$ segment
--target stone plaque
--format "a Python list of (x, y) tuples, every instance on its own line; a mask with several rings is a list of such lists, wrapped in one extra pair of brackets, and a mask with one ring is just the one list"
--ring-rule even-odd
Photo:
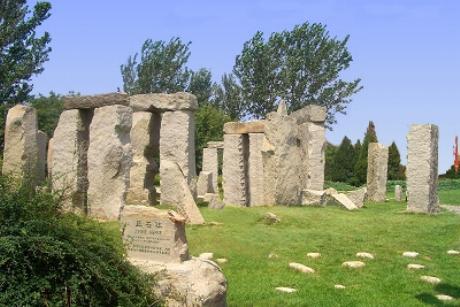
[(187, 241), (185, 234), (185, 218), (173, 211), (160, 210), (152, 207), (140, 206), (126, 206), (123, 210), (121, 220), (123, 241), (127, 252), (128, 258), (135, 260), (139, 260), (163, 262), (181, 262), (189, 258)]

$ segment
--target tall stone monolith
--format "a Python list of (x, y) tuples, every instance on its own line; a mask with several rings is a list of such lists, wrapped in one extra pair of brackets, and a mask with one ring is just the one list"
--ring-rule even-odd
[(227, 205), (247, 206), (247, 182), (246, 178), (247, 174), (248, 140), (248, 136), (244, 134), (224, 134), (224, 141), (223, 166), (223, 180), (224, 202)]
[(10, 175), (20, 180), (25, 179), (34, 186), (38, 183), (40, 176), (38, 172), (38, 153), (37, 130), (38, 132), (36, 109), (23, 105), (17, 105), (9, 109), (6, 120), (4, 143), (4, 150), (2, 171), (3, 175)]
[(395, 196), (395, 200), (399, 202), (404, 200), (403, 195), (403, 191), (401, 185), (395, 185), (395, 190), (394, 192)]
[(301, 141), (306, 144), (307, 153), (304, 161), (307, 165), (306, 170), (306, 189), (319, 191), (323, 190), (324, 186), (325, 160), (325, 144), (326, 144), (324, 123), (308, 122), (300, 125), (299, 129), (305, 129), (307, 132), (307, 137)]
[(202, 170), (211, 173), (212, 181), (213, 193), (216, 193), (218, 190), (218, 148), (216, 147), (208, 147), (203, 149)]
[(87, 213), (86, 199), (86, 195), (88, 187), (87, 168), (87, 157), (89, 142), (89, 127), (93, 113), (92, 110), (87, 110), (69, 109), (62, 112), (59, 119), (58, 124), (54, 132), (53, 141), (49, 149), (49, 155), (50, 171), (52, 174), (52, 187), (54, 191), (63, 195), (63, 205), (66, 210), (79, 213)]
[(408, 158), (406, 174), (407, 180), (408, 203), (407, 210), (412, 212), (435, 213), (439, 210), (437, 191), (438, 177), (438, 147), (439, 131), (437, 125), (428, 124), (423, 125), (412, 125), (407, 137), (408, 149)]
[[(127, 191), (129, 186), (129, 173), (132, 159), (131, 154), (130, 135), (130, 131), (132, 123), (132, 112), (130, 107), (118, 105), (100, 107), (94, 110), (94, 115), (90, 127), (90, 143), (88, 153), (88, 213), (92, 216), (100, 219), (109, 220), (114, 220), (119, 218), (121, 211), (125, 204)], [(55, 148), (55, 155), (58, 153)], [(56, 147), (56, 139), (54, 142)]]
[(385, 201), (386, 197), (386, 190), (388, 167), (388, 159), (389, 155), (388, 148), (381, 144), (377, 143), (370, 143), (368, 149), (368, 161), (367, 180), (368, 198), (370, 201), (381, 202)]
[(249, 194), (248, 205), (251, 206), (259, 206), (265, 204), (264, 181), (264, 172), (262, 152), (262, 148), (265, 137), (263, 133), (249, 133), (249, 145), (248, 168), (248, 176), (247, 180), (248, 188), (248, 196)]

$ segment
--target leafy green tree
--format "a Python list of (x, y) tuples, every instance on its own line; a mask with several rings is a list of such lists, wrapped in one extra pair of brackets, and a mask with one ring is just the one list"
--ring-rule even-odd
[(63, 109), (63, 101), (61, 96), (54, 93), (55, 92), (50, 92), (49, 96), (44, 96), (40, 94), (39, 96), (31, 100), (30, 104), (37, 110), (38, 124), (39, 129), (45, 132), (51, 138), (57, 125), (60, 115)]
[(195, 140), (197, 167), (198, 171), (201, 170), (202, 155), (202, 151), (209, 141), (219, 141), (223, 139), (223, 127), (224, 123), (230, 121), (230, 118), (224, 114), (221, 110), (212, 105), (208, 104), (200, 107), (196, 113), (196, 129)]
[(352, 61), (352, 57), (347, 48), (349, 35), (342, 40), (330, 36), (324, 24), (307, 22), (296, 26), (290, 31), (286, 31), (271, 34), (266, 42), (261, 31), (257, 32), (254, 37), (245, 43), (241, 54), (237, 56), (233, 71), (242, 86), (243, 97), (247, 101), (250, 114), (258, 118), (264, 117), (268, 112), (275, 111), (277, 102), (280, 98), (286, 101), (290, 110), (297, 110), (309, 104), (318, 104), (326, 107), (328, 111), (328, 123), (332, 125), (335, 121), (335, 113), (345, 113), (346, 106), (351, 100), (351, 96), (361, 90), (360, 78), (349, 82), (340, 78), (340, 74), (349, 67)]
[(214, 106), (220, 109), (232, 120), (237, 121), (241, 119), (246, 115), (247, 111), (247, 107), (243, 98), (241, 86), (237, 82), (233, 74), (223, 74), (220, 85), (215, 85), (214, 97), (211, 101)]
[(389, 148), (388, 170), (388, 179), (391, 180), (403, 180), (405, 179), (405, 175), (404, 173), (405, 169), (403, 165), (401, 165), (401, 159), (399, 150), (395, 142), (392, 142), (392, 143)]
[(192, 72), (190, 82), (187, 91), (190, 92), (196, 96), (199, 106), (206, 104), (210, 101), (211, 97), (213, 94), (213, 87), (214, 85), (212, 81), (212, 75), (210, 71), (204, 68), (202, 68), (195, 72)]
[(351, 183), (354, 176), (354, 169), (355, 153), (353, 145), (350, 139), (346, 135), (343, 139), (334, 156), (334, 162), (333, 160), (334, 169), (333, 173), (332, 180), (338, 182)]
[(328, 142), (327, 143), (325, 149), (325, 180), (329, 181), (333, 181), (334, 174), (335, 168), (334, 162), (336, 151), (337, 153), (337, 147), (332, 144)]
[(362, 184), (366, 183), (367, 179), (368, 149), (369, 143), (374, 142), (378, 142), (377, 136), (375, 128), (375, 124), (371, 121), (370, 121), (366, 132), (363, 141), (359, 155), (356, 162), (355, 169), (355, 176), (357, 180), (357, 184)]
[(140, 61), (137, 62), (138, 53), (129, 57), (126, 64), (121, 65), (121, 72), (124, 85), (124, 91), (130, 94), (155, 93), (172, 93), (186, 90), (189, 84), (192, 73), (186, 65), (190, 55), (189, 47), (192, 42), (184, 43), (180, 38), (174, 37), (167, 42), (163, 41), (154, 41), (150, 39), (146, 40), (141, 49)]
[(442, 176), (443, 178), (456, 179), (460, 179), (460, 170), (457, 174), (455, 171), (455, 168), (453, 164), (450, 169), (446, 171), (446, 173)]

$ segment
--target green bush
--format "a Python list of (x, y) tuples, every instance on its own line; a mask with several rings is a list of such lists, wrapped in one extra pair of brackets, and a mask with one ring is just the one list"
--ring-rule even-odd
[(157, 304), (152, 293), (152, 278), (141, 273), (124, 258), (124, 252), (117, 223), (105, 224), (72, 214), (65, 214), (61, 211), (58, 197), (46, 191), (34, 192), (24, 187), (18, 187), (8, 178), (0, 176), (0, 306), (151, 306)]

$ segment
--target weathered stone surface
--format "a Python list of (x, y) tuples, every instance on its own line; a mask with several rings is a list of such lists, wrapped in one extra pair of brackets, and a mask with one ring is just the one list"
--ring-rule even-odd
[(225, 206), (224, 202), (220, 199), (219, 195), (214, 193), (209, 193), (205, 195), (205, 199), (208, 199), (205, 201), (208, 201), (208, 208), (213, 209), (223, 209)]
[(449, 255), (460, 255), (460, 251), (454, 250), (448, 250), (447, 253)]
[(214, 254), (211, 252), (204, 252), (206, 253), (201, 253), (198, 257), (199, 259), (206, 260), (212, 260), (214, 258)]
[(212, 185), (212, 192), (215, 192), (214, 193), (218, 191), (218, 148), (214, 147), (215, 148), (203, 148), (202, 170), (211, 173)]
[(65, 210), (81, 213), (87, 213), (87, 191), (88, 187), (87, 168), (87, 158), (89, 143), (89, 128), (93, 114), (92, 110), (64, 110), (61, 114), (58, 124), (54, 132), (52, 154), (52, 184), (53, 190), (63, 193), (63, 202)]
[(313, 252), (311, 253), (307, 253), (307, 257), (309, 258), (316, 259), (321, 257), (321, 254), (317, 252)]
[(438, 174), (438, 143), (439, 133), (437, 125), (412, 125), (407, 137), (408, 147), (408, 158), (406, 174), (407, 178), (407, 183), (408, 199), (407, 210), (413, 212), (436, 213), (439, 209), (437, 192)]
[(436, 297), (438, 300), (443, 301), (451, 301), (455, 299), (452, 296), (443, 294), (437, 294)]
[(264, 214), (263, 220), (268, 224), (275, 224), (281, 222), (281, 220), (278, 216), (273, 213), (269, 212), (268, 212)]
[(307, 136), (304, 136), (304, 133), (300, 133), (302, 145), (303, 143), (306, 148), (306, 155), (303, 159), (303, 164), (306, 164), (306, 169), (305, 188), (312, 190), (323, 190), (324, 186), (325, 158), (325, 147), (326, 143), (325, 134), (325, 128), (323, 124), (310, 123), (306, 123), (299, 126), (299, 130), (305, 130)]
[(224, 258), (217, 258), (216, 261), (217, 263), (222, 264), (227, 263), (228, 261), (228, 259)]
[(347, 261), (342, 264), (343, 267), (353, 268), (354, 269), (361, 268), (365, 266), (365, 263), (360, 261)]
[(310, 205), (322, 205), (325, 203), (324, 196), (325, 195), (324, 191), (308, 190), (303, 190), (302, 193), (302, 197), (301, 204), (309, 206)]
[(340, 284), (337, 284), (333, 286), (335, 287), (333, 288), (341, 290), (346, 289), (346, 287), (345, 286)]
[(242, 122), (228, 122), (224, 124), (224, 133), (227, 134), (238, 134), (259, 133), (263, 133), (265, 128), (265, 122), (261, 120), (262, 121)]
[(366, 187), (355, 190), (343, 193), (355, 204), (356, 207), (361, 208), (362, 208), (365, 202), (366, 200), (367, 202), (367, 189)]
[(125, 106), (129, 106), (129, 95), (122, 93), (110, 93), (106, 94), (95, 95), (81, 96), (67, 96), (63, 98), (64, 102), (64, 109), (92, 109), (106, 106), (121, 105)]
[(286, 293), (293, 293), (297, 292), (297, 290), (293, 288), (285, 287), (276, 287), (275, 290), (279, 292)]
[[(170, 111), (164, 112), (162, 116), (160, 136), (160, 166), (163, 160), (167, 160), (176, 162), (185, 176), (188, 184), (190, 184), (191, 180), (196, 177), (195, 156), (195, 120), (194, 113), (189, 110), (181, 110), (177, 111)], [(163, 174), (160, 169), (160, 177), (163, 178)]]
[(418, 256), (419, 254), (418, 252), (408, 251), (407, 252), (403, 252), (402, 256), (403, 254), (403, 258), (404, 257), (414, 258)]
[(407, 267), (408, 269), (417, 270), (424, 269), (425, 267), (424, 265), (418, 264), (408, 264)]
[(314, 273), (315, 273), (315, 270), (302, 264), (298, 263), (290, 262), (289, 265), (290, 268), (300, 272), (309, 274)]
[(432, 284), (437, 284), (441, 283), (442, 280), (439, 278), (432, 276), (421, 276), (420, 279), (425, 282)]
[(265, 138), (264, 134), (258, 133), (251, 133), (248, 135), (249, 139), (249, 145), (248, 168), (247, 182), (248, 186), (248, 196), (249, 194), (248, 205), (251, 206), (260, 206), (265, 204), (264, 179), (264, 172), (262, 152), (262, 146)]
[(37, 184), (39, 179), (38, 168), (38, 155), (37, 130), (38, 132), (36, 109), (23, 105), (17, 105), (9, 109), (6, 120), (4, 140), (4, 148), (2, 172), (5, 175), (10, 175), (20, 180), (25, 179), (33, 185)]
[(196, 97), (193, 94), (184, 92), (179, 92), (171, 94), (161, 93), (154, 93), (134, 95), (130, 97), (130, 104), (134, 112), (141, 111), (164, 111), (187, 110), (198, 110), (198, 105)]
[(277, 110), (277, 113), (282, 116), (286, 116), (288, 115), (287, 106), (285, 100), (281, 100), (279, 103)]
[(232, 205), (247, 206), (247, 178), (246, 180), (248, 148), (248, 139), (247, 135), (235, 134), (224, 134), (224, 141), (223, 166), (223, 179), (224, 201), (225, 205)]
[(212, 193), (214, 190), (212, 184), (212, 173), (205, 171), (201, 171), (197, 182), (197, 195), (199, 196), (203, 196), (208, 193)]
[(161, 118), (159, 114), (148, 112), (134, 112), (132, 119), (132, 126), (130, 134), (132, 153), (132, 162), (130, 170), (130, 184), (126, 199), (126, 204), (139, 205), (153, 205), (156, 201), (154, 182), (154, 178), (158, 171), (158, 166), (155, 162), (154, 158), (159, 155), (159, 134)]
[(223, 149), (224, 147), (224, 142), (222, 141), (209, 141), (207, 144), (208, 148), (214, 148)]
[(47, 153), (48, 137), (46, 133), (42, 131), (38, 130), (37, 135), (38, 156), (37, 173), (37, 177), (38, 183), (44, 182), (44, 181), (46, 177), (47, 169), (46, 171), (47, 159)]
[(402, 187), (400, 185), (396, 185), (395, 188), (394, 195), (395, 193), (395, 200), (399, 202), (404, 200), (403, 195)]
[(153, 262), (130, 261), (144, 272), (151, 274), (155, 274), (155, 281), (154, 290), (157, 296), (163, 299), (166, 306), (175, 307), (183, 306), (204, 307), (226, 307), (227, 282), (223, 273), (217, 264), (211, 261), (194, 258), (181, 263), (166, 263), (162, 264)]
[(54, 138), (50, 138), (48, 142), (47, 153), (47, 172), (48, 178), (52, 180), (52, 166), (53, 160)]
[(326, 107), (322, 107), (317, 105), (309, 105), (292, 113), (291, 116), (296, 119), (296, 120), (298, 124), (302, 124), (307, 122), (320, 123), (324, 123), (326, 119), (327, 113)]
[(388, 173), (388, 148), (381, 144), (375, 143), (370, 143), (368, 150), (368, 160), (367, 181), (367, 185), (368, 197), (370, 201), (381, 202), (385, 201), (386, 197), (387, 171)]
[(356, 257), (368, 259), (372, 259), (370, 260), (374, 259), (374, 255), (370, 253), (366, 252), (358, 252), (356, 255)]
[(344, 194), (342, 193), (333, 193), (335, 194), (330, 194), (326, 201), (329, 202), (334, 201), (339, 204), (343, 206), (347, 209), (350, 210), (354, 210), (359, 208)]
[(194, 224), (203, 224), (204, 220), (195, 202), (192, 194), (188, 185), (184, 174), (176, 162), (167, 160), (163, 160), (160, 162), (161, 184), (161, 204), (175, 206), (177, 211), (186, 218), (187, 223)]
[(119, 105), (107, 106), (95, 109), (93, 118), (90, 127), (90, 143), (88, 153), (88, 181), (89, 183), (87, 195), (88, 207), (88, 212), (91, 216), (102, 219), (111, 220), (118, 219), (122, 209), (125, 204), (126, 195), (129, 185), (129, 174), (132, 158), (131, 154), (130, 135), (130, 131), (132, 123), (132, 113), (131, 108)]
[(125, 206), (122, 211), (121, 218), (123, 240), (127, 253), (129, 259), (150, 261), (169, 262), (181, 262), (189, 259), (189, 255), (185, 229), (185, 218), (171, 210), (167, 211), (145, 206)]

